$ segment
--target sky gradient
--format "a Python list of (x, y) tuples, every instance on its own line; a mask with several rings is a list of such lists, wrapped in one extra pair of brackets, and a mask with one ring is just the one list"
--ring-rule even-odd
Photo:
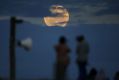
[[(119, 38), (118, 33), (119, 35), (119, 1), (117, 0), (97, 0), (99, 1), (91, 0), (0, 0), (0, 54), (0, 76), (4, 77), (8, 77), (9, 75), (9, 36), (10, 26), (9, 19), (10, 21), (10, 16), (17, 16), (17, 18), (23, 19), (25, 22), (22, 24), (18, 24), (17, 27), (16, 39), (19, 40), (31, 37), (33, 41), (33, 47), (31, 51), (27, 53), (24, 49), (17, 47), (16, 48), (16, 64), (17, 68), (16, 70), (17, 74), (17, 78), (41, 78), (45, 77), (52, 78), (53, 76), (53, 65), (55, 61), (55, 52), (53, 46), (58, 43), (58, 38), (62, 35), (66, 36), (68, 40), (68, 44), (72, 51), (71, 51), (70, 55), (71, 59), (71, 63), (68, 70), (68, 75), (72, 78), (76, 78), (77, 76), (77, 67), (75, 63), (76, 55), (75, 51), (76, 45), (75, 38), (76, 36), (81, 34), (85, 35), (86, 38), (90, 45), (90, 49), (89, 62), (88, 69), (89, 71), (92, 67), (96, 67), (99, 71), (99, 69), (104, 68), (107, 75), (108, 76), (112, 79), (114, 74), (117, 70), (119, 70)], [(55, 4), (59, 4), (65, 7), (69, 11), (70, 15), (70, 20), (66, 28), (57, 27), (53, 27), (51, 28), (45, 25), (43, 21), (43, 17), (52, 15), (49, 10), (50, 6)]]

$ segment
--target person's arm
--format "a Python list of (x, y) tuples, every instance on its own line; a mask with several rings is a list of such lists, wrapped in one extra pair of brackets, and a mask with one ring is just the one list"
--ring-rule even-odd
[(70, 53), (71, 51), (71, 50), (68, 46), (67, 44), (67, 52)]
[(86, 52), (89, 53), (90, 52), (90, 48), (88, 42), (86, 45)]
[(70, 48), (68, 48), (67, 51), (69, 54), (71, 52)]

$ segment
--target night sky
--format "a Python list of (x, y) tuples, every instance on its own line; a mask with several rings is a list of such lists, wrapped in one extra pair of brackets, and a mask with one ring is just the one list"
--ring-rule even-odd
[[(55, 60), (55, 56), (54, 45), (58, 43), (58, 38), (63, 35), (67, 37), (68, 41), (68, 44), (71, 49), (70, 57), (71, 59), (71, 63), (69, 66), (68, 70), (68, 74), (70, 78), (76, 78), (77, 76), (77, 68), (75, 60), (76, 58), (75, 47), (76, 49), (76, 42), (75, 37), (82, 34), (85, 36), (90, 45), (90, 50), (89, 59), (88, 70), (89, 70), (93, 67), (97, 68), (98, 70), (102, 68), (104, 69), (107, 75), (108, 76), (112, 79), (116, 71), (119, 70), (119, 5), (119, 1), (117, 0), (66, 0), (0, 0), (0, 76), (3, 77), (9, 77), (9, 46), (10, 20), (10, 16), (15, 16), (24, 20), (24, 23), (20, 24), (17, 24), (16, 34), (16, 38), (17, 40), (21, 40), (27, 38), (31, 38), (33, 42), (32, 50), (29, 52), (25, 51), (24, 49), (17, 46), (16, 49), (16, 74), (17, 78), (42, 78), (44, 77), (53, 78), (53, 68)], [(49, 27), (45, 25), (42, 21), (43, 17), (48, 16), (52, 15), (51, 14), (49, 10), (50, 6), (55, 5), (53, 4), (58, 4), (64, 6), (69, 12), (70, 16), (70, 20), (65, 28), (59, 27)]]

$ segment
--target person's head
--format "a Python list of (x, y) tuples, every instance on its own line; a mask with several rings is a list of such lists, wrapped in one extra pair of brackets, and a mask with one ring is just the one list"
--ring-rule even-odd
[(63, 44), (66, 43), (67, 40), (66, 39), (64, 36), (61, 36), (59, 40), (59, 43)]
[(119, 80), (119, 71), (117, 72), (116, 73), (114, 77), (114, 80)]
[(85, 37), (82, 35), (76, 37), (77, 42), (81, 42), (85, 40)]
[(89, 77), (96, 77), (97, 73), (97, 70), (94, 68), (92, 68), (89, 73)]

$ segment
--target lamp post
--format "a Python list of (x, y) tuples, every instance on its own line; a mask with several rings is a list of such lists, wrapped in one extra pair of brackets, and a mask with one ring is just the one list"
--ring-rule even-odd
[[(9, 42), (10, 44), (9, 44), (9, 61), (10, 61), (10, 80), (16, 80), (16, 54), (15, 54), (15, 47), (16, 47), (16, 44), (15, 43), (16, 43), (16, 24), (21, 23), (24, 21), (20, 19), (16, 19), (16, 17), (13, 16), (13, 17), (10, 18), (10, 42)], [(66, 21), (63, 22), (60, 22), (60, 20), (58, 19), (58, 25), (57, 25), (57, 23), (54, 24), (53, 25), (50, 25), (50, 26), (61, 26), (61, 27), (64, 27), (64, 25), (59, 25), (60, 23), (62, 24), (63, 23), (64, 24), (65, 23), (66, 24), (67, 23), (67, 18)], [(50, 18), (50, 20), (51, 21), (50, 24), (54, 23), (55, 20), (55, 18)], [(49, 24), (49, 22), (46, 21), (49, 21), (48, 18), (46, 17), (46, 20), (45, 20), (46, 22), (44, 23)], [(28, 39), (30, 44), (31, 44), (31, 40)], [(68, 19), (69, 19), (69, 16), (68, 16)], [(67, 17), (66, 15), (65, 17)], [(53, 19), (53, 22), (52, 22)], [(57, 20), (57, 19), (56, 19)], [(48, 25), (49, 26), (49, 25)], [(29, 46), (29, 45), (28, 46)]]
[(10, 40), (9, 51), (9, 55), (10, 59), (9, 57), (10, 61), (9, 59), (10, 63), (10, 80), (15, 80), (16, 78), (16, 61), (15, 48), (16, 44), (15, 46), (16, 40), (16, 23), (21, 23), (24, 21), (22, 20), (17, 20), (16, 17), (11, 17), (10, 22)]

